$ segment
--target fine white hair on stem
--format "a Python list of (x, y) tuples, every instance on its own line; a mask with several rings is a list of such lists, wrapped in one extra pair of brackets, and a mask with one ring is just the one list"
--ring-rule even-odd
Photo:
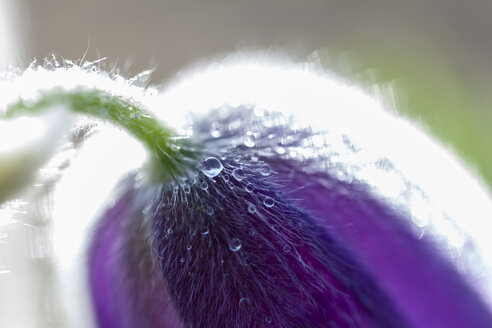
[[(57, 150), (53, 158), (37, 172), (30, 184), (18, 197), (2, 205), (0, 209), (0, 285), (3, 291), (0, 297), (0, 327), (81, 327), (94, 326), (85, 270), (85, 252), (91, 225), (104, 204), (111, 202), (112, 190), (118, 180), (128, 171), (140, 167), (145, 157), (142, 147), (125, 133), (105, 123), (78, 116), (70, 120), (66, 117), (67, 111), (48, 109), (41, 118), (22, 117), (11, 121), (1, 121), (11, 128), (2, 132), (6, 146), (11, 158), (24, 158), (24, 162), (39, 164), (53, 149)], [(2, 112), (10, 104), (19, 100), (34, 101), (44, 92), (59, 88), (69, 91), (79, 88), (100, 90), (144, 104), (154, 91), (135, 86), (117, 74), (110, 75), (88, 64), (83, 68), (65, 61), (59, 68), (32, 65), (24, 72), (6, 72), (0, 82), (0, 104)], [(42, 130), (36, 134), (32, 122)], [(36, 170), (36, 165), (29, 165), (29, 169)], [(13, 145), (12, 140), (18, 140), (18, 146)], [(85, 141), (87, 133), (92, 136)]]

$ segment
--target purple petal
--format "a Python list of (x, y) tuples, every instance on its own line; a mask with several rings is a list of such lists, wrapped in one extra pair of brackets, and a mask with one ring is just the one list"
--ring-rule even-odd
[(142, 219), (140, 208), (137, 204), (135, 192), (129, 183), (125, 181), (124, 186), (129, 188), (112, 208), (106, 212), (96, 229), (89, 256), (89, 276), (94, 306), (99, 327), (108, 328), (139, 327), (154, 327), (173, 328), (182, 327), (181, 321), (177, 314), (160, 271), (153, 258), (146, 229)]
[(376, 199), (367, 192), (367, 187), (356, 183), (351, 184), (338, 181), (325, 174), (307, 174), (301, 170), (295, 170), (299, 164), (273, 160), (270, 164), (280, 175), (289, 178), (284, 180), (286, 190), (291, 190), (289, 196), (296, 199), (296, 204), (309, 212), (325, 230), (325, 234), (335, 234), (340, 241), (368, 271), (387, 294), (393, 304), (404, 316), (412, 327), (489, 327), (492, 320), (490, 311), (450, 263), (445, 260), (438, 247), (432, 241), (418, 238), (411, 232), (410, 221), (404, 214), (398, 213), (383, 202)]
[[(155, 217), (156, 244), (163, 272), (179, 313), (187, 327), (331, 327), (370, 327), (391, 326), (406, 327), (405, 322), (373, 279), (348, 251), (341, 246), (337, 239), (323, 231), (308, 214), (296, 206), (292, 199), (285, 196), (284, 187), (276, 183), (275, 178), (261, 175), (261, 166), (247, 165), (223, 161), (224, 171), (215, 179), (209, 180), (203, 175), (198, 176), (200, 180), (208, 181), (209, 187), (205, 191), (193, 184), (192, 188), (170, 186), (164, 189), (159, 197), (158, 210)], [(241, 168), (244, 178), (236, 180), (232, 171)], [(255, 187), (251, 193), (245, 187), (247, 183)]]

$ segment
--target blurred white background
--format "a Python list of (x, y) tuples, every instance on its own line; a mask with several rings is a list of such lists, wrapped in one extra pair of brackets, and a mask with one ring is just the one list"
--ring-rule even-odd
[(23, 65), (34, 57), (40, 58), (55, 53), (66, 58), (77, 59), (83, 55), (90, 39), (89, 58), (104, 56), (113, 62), (117, 59), (121, 66), (131, 61), (130, 72), (135, 73), (157, 65), (154, 81), (170, 77), (190, 61), (238, 49), (283, 48), (294, 56), (302, 57), (314, 50), (322, 48), (337, 51), (367, 51), (377, 49), (391, 57), (392, 52), (404, 53), (411, 57), (425, 57), (427, 52), (432, 51), (432, 56), (442, 57), (451, 62), (458, 74), (475, 83), (491, 76), (492, 34), (492, 2), (487, 0), (458, 1), (454, 0), (420, 0), (404, 1), (382, 0), (370, 1), (334, 0), (260, 0), (238, 1), (214, 0), (201, 1), (165, 0), (87, 0), (83, 1), (65, 0), (16, 0), (14, 20), (16, 24), (14, 36), (16, 45), (25, 50), (17, 57)]

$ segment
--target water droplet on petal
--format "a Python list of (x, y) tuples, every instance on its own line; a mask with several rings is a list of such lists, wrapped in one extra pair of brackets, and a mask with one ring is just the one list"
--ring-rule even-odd
[(244, 179), (245, 175), (244, 171), (242, 169), (238, 168), (236, 169), (234, 169), (232, 173), (233, 177), (238, 181), (240, 181)]
[(278, 146), (280, 147), (275, 147), (274, 150), (277, 154), (282, 155), (286, 153), (286, 149), (283, 147)]
[(218, 138), (222, 136), (222, 133), (217, 122), (213, 122), (210, 131), (211, 136), (214, 138)]
[(173, 229), (172, 228), (168, 228), (167, 233), (167, 234), (171, 235), (169, 234), (173, 234)]
[(212, 129), (210, 132), (211, 136), (214, 138), (219, 138), (221, 136), (221, 132), (217, 127), (216, 129)]
[(189, 251), (192, 249), (192, 245), (189, 245), (185, 248)]
[(183, 186), (183, 189), (185, 193), (190, 193), (190, 189), (191, 190), (189, 185), (187, 184)]
[(244, 297), (240, 299), (239, 304), (240, 307), (246, 307), (250, 305), (250, 301), (249, 298), (246, 298)]
[(268, 316), (266, 318), (265, 316), (265, 320), (269, 325), (272, 321), (272, 318)]
[(269, 208), (273, 207), (275, 203), (274, 199), (268, 196), (266, 197), (265, 198), (263, 202), (264, 205)]
[(186, 260), (184, 258), (180, 258), (180, 262), (182, 263)]
[(264, 176), (268, 176), (270, 175), (272, 171), (271, 167), (267, 164), (263, 164), (260, 169), (260, 174)]
[(209, 228), (207, 227), (203, 227), (201, 230), (201, 234), (204, 235), (205, 235), (209, 234)]
[(246, 147), (251, 148), (255, 146), (256, 142), (255, 143), (255, 138), (251, 135), (247, 135), (244, 140), (243, 143)]
[(202, 183), (201, 181), (200, 187), (202, 190), (206, 190), (208, 189), (208, 185), (207, 182), (203, 181)]
[(253, 184), (249, 183), (245, 186), (245, 189), (246, 191), (251, 193), (252, 192), (254, 191), (254, 187)]
[(216, 177), (223, 169), (223, 166), (219, 159), (215, 157), (208, 157), (203, 161), (202, 166), (202, 171), (207, 177), (212, 178)]
[(240, 250), (242, 246), (242, 244), (241, 240), (237, 238), (233, 238), (230, 242), (229, 244), (229, 248), (232, 252), (236, 252)]
[(290, 252), (291, 248), (289, 245), (285, 245), (283, 248), (283, 251), (287, 253)]
[(255, 213), (256, 211), (256, 206), (253, 204), (249, 204), (248, 207), (248, 212), (251, 213)]
[(211, 206), (207, 206), (205, 210), (206, 210), (206, 212), (208, 215), (212, 215), (214, 212), (214, 210)]

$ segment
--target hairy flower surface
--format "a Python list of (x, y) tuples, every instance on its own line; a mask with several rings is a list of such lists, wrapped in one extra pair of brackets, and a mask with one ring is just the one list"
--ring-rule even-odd
[[(309, 159), (287, 154), (302, 147), (315, 136), (309, 129), (294, 130), (289, 127), (294, 123), (280, 115), (266, 113), (258, 118), (252, 109), (241, 107), (232, 110), (223, 109), (196, 123), (195, 137), (206, 139), (208, 158), (180, 181), (148, 189), (143, 182), (125, 181), (128, 190), (114, 208), (108, 211), (99, 227), (91, 253), (91, 280), (99, 320), (103, 327), (131, 327), (143, 320), (148, 327), (364, 327), (445, 327), (485, 326), (492, 322), (489, 311), (427, 238), (420, 238), (412, 233), (408, 214), (396, 210), (372, 194), (366, 185), (355, 181), (347, 182), (322, 170), (319, 164), (329, 161), (330, 152), (318, 151), (317, 156)], [(212, 160), (223, 166), (210, 177), (207, 164)], [(153, 200), (151, 205), (140, 197)]]
[[(76, 112), (89, 114), (122, 127), (143, 143), (149, 153), (148, 164), (124, 177), (100, 217), (89, 231), (84, 272), (95, 322), (100, 327), (460, 327), (488, 327), (492, 323), (490, 263), (487, 239), (473, 223), (489, 219), (491, 203), (486, 193), (449, 155), (415, 128), (388, 113), (366, 95), (306, 68), (246, 64), (214, 67), (186, 78), (157, 95), (109, 77), (72, 66), (49, 71), (37, 68), (21, 77), (29, 81), (29, 74), (44, 74), (54, 82), (41, 93), (9, 101), (9, 112), (35, 111), (61, 104)], [(182, 137), (153, 119), (152, 113), (166, 120), (166, 109), (192, 113), (189, 124), (176, 129)], [(65, 86), (54, 77), (78, 76), (81, 80)]]

